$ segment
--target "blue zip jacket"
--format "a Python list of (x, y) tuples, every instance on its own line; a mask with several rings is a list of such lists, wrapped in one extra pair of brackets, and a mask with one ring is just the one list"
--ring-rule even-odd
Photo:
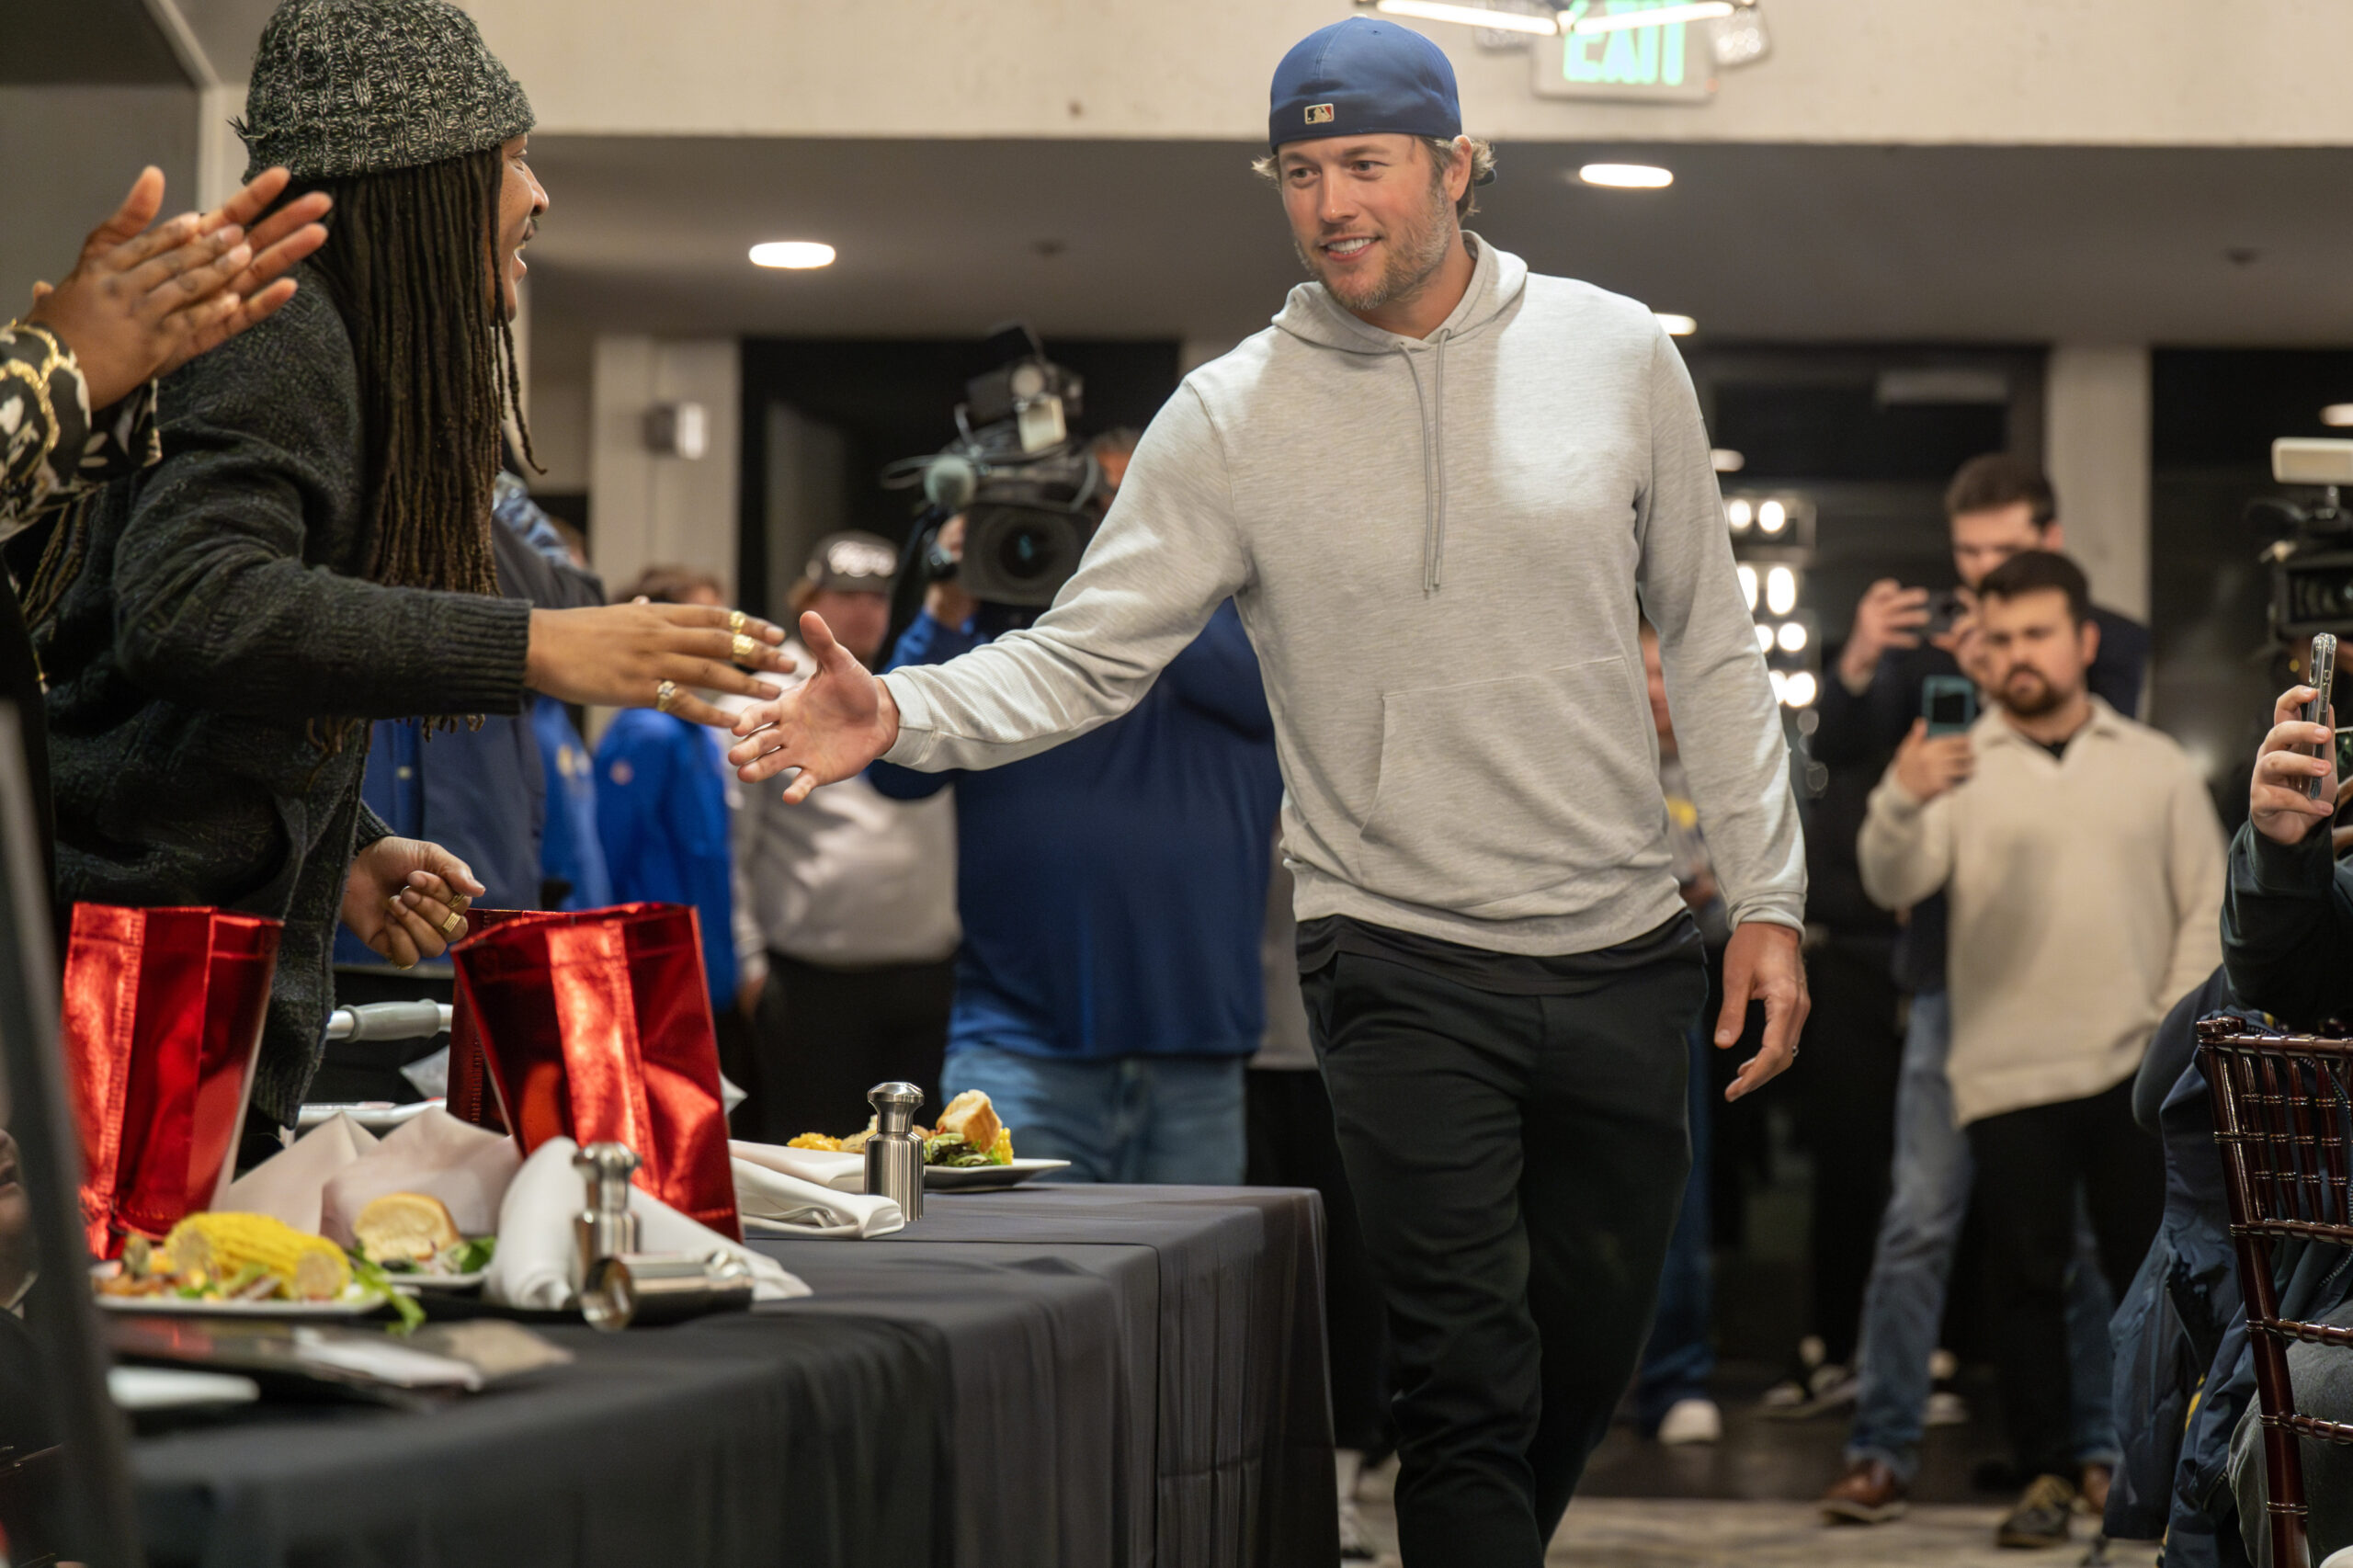
[[(881, 792), (905, 801), (956, 785), (960, 910), (964, 926), (949, 1048), (985, 1045), (1033, 1056), (1079, 1060), (1142, 1056), (1249, 1056), (1261, 1043), (1264, 999), (1260, 953), (1269, 867), (1267, 852), (1281, 790), (1260, 670), (1233, 606), (1227, 602), (1130, 713), (1068, 744), (996, 769), (925, 774), (877, 763), (868, 775)], [(949, 628), (925, 614), (900, 638), (888, 667), (941, 663), (988, 640), (972, 627)]]
[(567, 912), (606, 907), (616, 903), (598, 834), (594, 764), (585, 743), (575, 729), (563, 704), (542, 695), (533, 705), (531, 723), (545, 768), (546, 807), (540, 855), (543, 880), (568, 884), (569, 890), (555, 906)]
[(596, 753), (597, 827), (614, 896), (620, 903), (656, 902), (693, 904), (699, 914), (705, 971), (716, 1011), (733, 1007), (738, 969), (733, 942), (731, 828), (718, 733), (654, 710), (627, 710), (615, 716)]

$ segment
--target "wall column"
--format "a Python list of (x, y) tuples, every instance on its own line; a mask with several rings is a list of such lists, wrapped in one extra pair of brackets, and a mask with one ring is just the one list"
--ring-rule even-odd
[(2066, 550), (2086, 571), (2096, 602), (2144, 622), (2150, 613), (2151, 358), (2145, 346), (2062, 346), (2051, 352), (2046, 384), (2045, 464), (2057, 493)]

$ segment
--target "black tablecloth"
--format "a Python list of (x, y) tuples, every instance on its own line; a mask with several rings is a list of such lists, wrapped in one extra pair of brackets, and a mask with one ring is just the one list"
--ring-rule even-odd
[[(1322, 1301), (1322, 1221), (1315, 1194), (1290, 1189), (1062, 1186), (929, 1198), (924, 1220), (902, 1233), (848, 1249), (828, 1242), (761, 1243), (818, 1292), (797, 1311), (871, 1313), (890, 1321), (940, 1324), (952, 1304), (895, 1289), (903, 1269), (995, 1268), (1012, 1272), (1011, 1295), (1045, 1297), (1044, 1280), (1099, 1279), (1110, 1293), (1118, 1333), (1109, 1346), (1063, 1320), (1029, 1322), (983, 1345), (976, 1324), (951, 1352), (958, 1565), (1157, 1563), (1158, 1568), (1242, 1568), (1336, 1562), (1337, 1541)], [(1024, 1463), (975, 1475), (955, 1461), (995, 1450), (1025, 1453)], [(1033, 1425), (1041, 1410), (1074, 1424), (1069, 1435), (1041, 1433)]]
[(142, 1525), (158, 1565), (746, 1563), (1212, 1567), (1336, 1562), (1320, 1286), (1321, 1221), (1313, 1194), (1259, 1189), (1060, 1187), (934, 1198), (921, 1223), (880, 1241), (760, 1241), (817, 1294), (743, 1315), (608, 1336), (569, 1326), (550, 1331), (581, 1357), (574, 1366), (430, 1414), (272, 1405), (229, 1425), (139, 1440), (132, 1449)]
[(131, 1456), (150, 1564), (233, 1568), (316, 1565), (640, 1568), (645, 1564), (886, 1563), (918, 1568), (938, 1562), (944, 1532), (928, 1500), (940, 1495), (946, 1392), (938, 1362), (909, 1328), (886, 1322), (737, 1315), (612, 1336), (578, 1326), (540, 1327), (579, 1357), (521, 1385), (421, 1413), (334, 1405), (260, 1407), (238, 1422), (136, 1441)]

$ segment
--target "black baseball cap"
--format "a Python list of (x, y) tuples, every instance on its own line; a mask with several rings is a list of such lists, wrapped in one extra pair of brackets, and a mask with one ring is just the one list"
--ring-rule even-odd
[(1300, 141), (1357, 135), (1399, 133), (1449, 141), (1462, 133), (1456, 75), (1445, 53), (1424, 35), (1393, 23), (1359, 15), (1318, 29), (1292, 48), (1276, 69), (1270, 94), (1269, 144), (1274, 149)]

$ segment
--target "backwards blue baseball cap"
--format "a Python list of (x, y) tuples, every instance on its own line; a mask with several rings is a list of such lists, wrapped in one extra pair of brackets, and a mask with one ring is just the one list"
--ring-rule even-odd
[(1269, 142), (1272, 148), (1305, 140), (1387, 132), (1450, 140), (1462, 133), (1455, 71), (1444, 52), (1425, 36), (1393, 23), (1358, 15), (1316, 30), (1292, 48), (1276, 69), (1270, 93)]

